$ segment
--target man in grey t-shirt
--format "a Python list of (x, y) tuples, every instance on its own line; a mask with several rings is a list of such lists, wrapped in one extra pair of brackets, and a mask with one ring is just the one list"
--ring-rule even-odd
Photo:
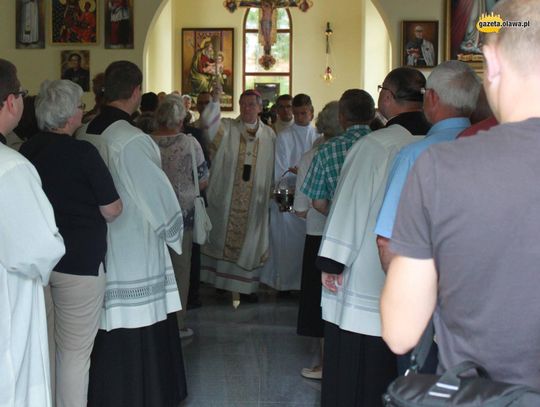
[(487, 62), (484, 83), (488, 99), (501, 125), (470, 139), (430, 147), (419, 159), (409, 176), (402, 194), (390, 246), (398, 255), (391, 263), (381, 301), (383, 337), (394, 352), (403, 353), (415, 346), (433, 313), (439, 351), (439, 370), (443, 371), (462, 361), (470, 360), (486, 368), (493, 379), (540, 387), (540, 319), (537, 315), (539, 309), (540, 263), (540, 190), (537, 186), (540, 162), (540, 73), (537, 68), (540, 61), (540, 0), (501, 0), (493, 11), (507, 21), (532, 21), (530, 28), (502, 28), (498, 33), (488, 34), (484, 42), (484, 56)]

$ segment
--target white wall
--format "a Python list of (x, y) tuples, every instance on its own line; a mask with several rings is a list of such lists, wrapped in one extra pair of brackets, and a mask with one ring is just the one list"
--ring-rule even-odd
[(374, 97), (377, 102), (377, 85), (381, 84), (385, 76), (392, 68), (392, 48), (387, 28), (380, 14), (373, 4), (371, 0), (365, 2), (366, 16), (363, 36), (365, 53), (363, 58), (364, 68), (364, 89)]
[(163, 91), (169, 93), (174, 90), (174, 80), (172, 55), (174, 40), (172, 27), (173, 21), (173, 10), (171, 0), (164, 0), (160, 7), (156, 13), (148, 31), (147, 40), (145, 44), (143, 55), (145, 67), (144, 92), (152, 91), (156, 93)]

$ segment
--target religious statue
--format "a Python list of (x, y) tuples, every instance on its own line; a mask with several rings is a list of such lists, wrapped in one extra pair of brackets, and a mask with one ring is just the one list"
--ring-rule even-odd
[(264, 69), (268, 70), (275, 64), (276, 60), (271, 54), (271, 47), (275, 44), (276, 38), (276, 11), (275, 7), (270, 0), (262, 0), (259, 11), (260, 16), (259, 21), (260, 26), (259, 31), (259, 41), (263, 47), (264, 55), (259, 59), (259, 63)]
[(263, 47), (264, 54), (259, 59), (259, 63), (265, 70), (269, 70), (276, 62), (275, 58), (271, 55), (271, 47), (275, 44), (277, 28), (276, 26), (277, 16), (276, 9), (282, 8), (296, 7), (305, 12), (311, 8), (313, 4), (311, 0), (253, 0), (249, 1), (239, 0), (225, 0), (223, 4), (232, 14), (238, 7), (259, 8), (259, 42)]

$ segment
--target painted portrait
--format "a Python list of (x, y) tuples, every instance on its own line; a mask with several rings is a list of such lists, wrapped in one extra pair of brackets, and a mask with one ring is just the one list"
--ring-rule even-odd
[(52, 22), (51, 26), (52, 44), (97, 44), (97, 4), (96, 0), (52, 0), (51, 5), (52, 9), (51, 16)]
[(21, 49), (40, 49), (45, 48), (45, 29), (44, 25), (45, 17), (45, 11), (44, 0), (17, 0), (16, 7), (16, 48)]
[(485, 13), (490, 13), (498, 0), (447, 0), (447, 12), (448, 20), (447, 25), (448, 29), (447, 48), (447, 58), (473, 63), (483, 63), (481, 36), (479, 32), (476, 28), (476, 24), (481, 15)]
[(61, 79), (66, 79), (78, 84), (87, 93), (90, 89), (90, 72), (89, 68), (90, 62), (90, 55), (88, 50), (68, 50), (66, 51), (62, 51), (61, 56)]
[(104, 17), (105, 21), (105, 48), (114, 49), (134, 49), (134, 25), (133, 4), (133, 0), (106, 0)]
[(212, 91), (215, 82), (219, 82), (223, 89), (221, 104), (222, 110), (233, 111), (234, 68), (234, 29), (182, 29), (182, 93), (190, 95), (196, 99), (199, 93), (206, 91)]
[(438, 63), (438, 45), (439, 41), (438, 30), (438, 21), (403, 21), (402, 28), (402, 66), (425, 67), (435, 67)]

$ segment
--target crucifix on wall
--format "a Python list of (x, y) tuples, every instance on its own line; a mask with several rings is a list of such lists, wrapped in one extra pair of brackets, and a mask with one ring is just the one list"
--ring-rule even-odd
[(276, 41), (277, 23), (277, 9), (282, 8), (296, 7), (305, 12), (309, 10), (313, 4), (311, 0), (253, 0), (249, 1), (237, 0), (225, 0), (224, 5), (232, 14), (238, 7), (259, 8), (259, 43), (263, 46), (264, 54), (259, 60), (259, 64), (266, 70), (269, 70), (276, 62), (275, 58), (271, 55), (271, 50)]

